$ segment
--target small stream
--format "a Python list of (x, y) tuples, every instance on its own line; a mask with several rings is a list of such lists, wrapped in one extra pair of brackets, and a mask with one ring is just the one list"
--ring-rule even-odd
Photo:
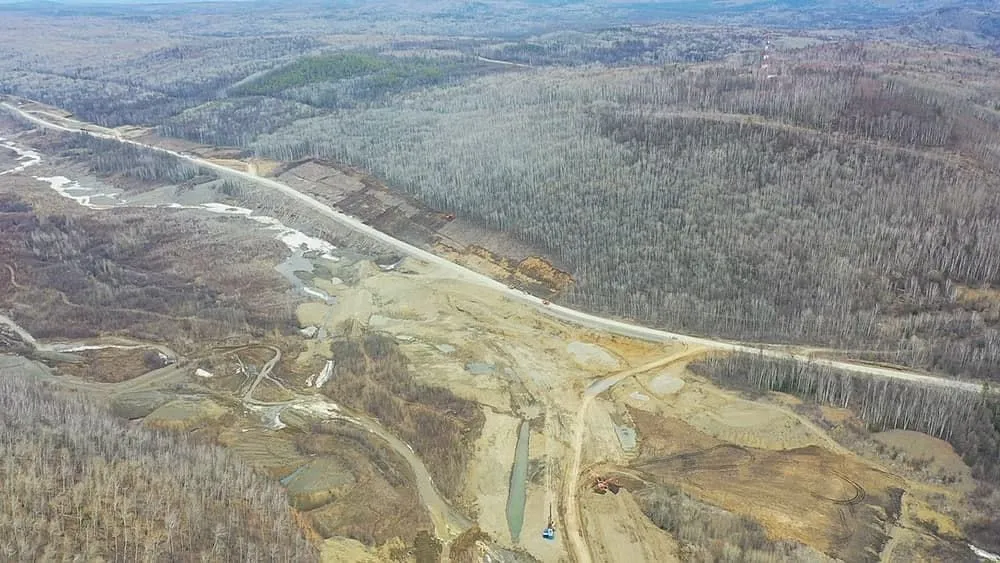
[(506, 513), (508, 525), (513, 543), (517, 544), (523, 527), (526, 499), (527, 471), (529, 451), (530, 430), (528, 421), (522, 421), (516, 446), (511, 473)]
[(968, 544), (973, 553), (978, 557), (983, 560), (993, 562), (1000, 562), (1000, 555), (989, 552), (978, 547), (972, 544)]
[(4, 147), (14, 152), (18, 155), (17, 161), (19, 164), (12, 169), (0, 171), (0, 176), (17, 173), (27, 168), (38, 164), (41, 160), (40, 154), (35, 151), (27, 149), (23, 149), (5, 138), (0, 137), (0, 146)]
[[(274, 233), (274, 237), (285, 245), (293, 254), (276, 268), (299, 292), (311, 298), (332, 304), (336, 299), (325, 292), (309, 286), (295, 275), (296, 270), (313, 271), (313, 261), (305, 256), (311, 254), (316, 258), (337, 262), (341, 260), (337, 247), (322, 239), (310, 236), (285, 225), (275, 218), (256, 214), (250, 209), (211, 201), (196, 203), (161, 202), (140, 198), (143, 202), (129, 202), (122, 198), (124, 191), (91, 181), (86, 185), (63, 176), (42, 177), (34, 176), (35, 180), (47, 183), (52, 190), (84, 207), (100, 210), (123, 206), (200, 210), (216, 214), (243, 217)], [(0, 170), (0, 176), (19, 172), (42, 162), (42, 155), (36, 151), (24, 148), (0, 136), (0, 147), (14, 151), (18, 156), (16, 167), (8, 170)]]

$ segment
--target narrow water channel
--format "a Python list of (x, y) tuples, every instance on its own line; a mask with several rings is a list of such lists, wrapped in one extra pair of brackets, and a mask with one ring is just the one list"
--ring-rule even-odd
[(523, 525), (526, 499), (527, 472), (530, 434), (528, 421), (522, 421), (516, 446), (511, 473), (506, 513), (508, 525), (512, 540), (516, 544), (519, 540)]

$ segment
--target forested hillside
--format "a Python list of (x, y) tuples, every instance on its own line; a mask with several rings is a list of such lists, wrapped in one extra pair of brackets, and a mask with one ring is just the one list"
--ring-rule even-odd
[[(1000, 99), (995, 92), (1000, 63), (982, 52), (788, 35), (771, 41), (766, 33), (675, 26), (621, 27), (594, 32), (559, 32), (497, 41), (404, 37), (375, 49), (356, 35), (332, 45), (308, 34), (224, 43), (206, 39), (175, 46), (130, 44), (130, 63), (109, 59), (85, 66), (82, 54), (68, 61), (44, 50), (34, 59), (21, 53), (0, 65), (5, 90), (61, 105), (103, 124), (158, 124), (160, 133), (218, 145), (232, 145), (284, 161), (316, 156), (355, 164), (438, 209), (524, 239), (570, 270), (577, 282), (561, 299), (575, 306), (673, 329), (723, 337), (846, 347), (864, 357), (987, 379), (1000, 373), (1000, 233), (1000, 143)], [(138, 79), (124, 78), (138, 60), (144, 71)]]
[(5, 463), (0, 464), (0, 486), (7, 501), (0, 506), (0, 556), (7, 561), (97, 560), (118, 561), (314, 561), (318, 557), (294, 521), (284, 492), (278, 485), (233, 458), (221, 448), (193, 443), (180, 436), (157, 433), (125, 423), (80, 397), (64, 396), (28, 379), (10, 376), (0, 378), (0, 449)]
[[(306, 120), (258, 139), (252, 147), (259, 153), (283, 159), (320, 155), (348, 160), (369, 169), (435, 206), (516, 234), (571, 266), (577, 284), (564, 300), (574, 305), (681, 330), (744, 339), (803, 342), (860, 349), (875, 358), (979, 377), (1000, 374), (1000, 308), (991, 288), (1000, 284), (1000, 196), (996, 139), (1000, 123), (986, 89), (972, 80), (954, 94), (886, 63), (913, 53), (847, 44), (787, 54), (780, 74), (768, 78), (753, 59), (722, 65), (585, 71), (551, 70), (482, 79), (459, 87), (423, 91), (386, 106)], [(998, 68), (995, 60), (957, 61), (972, 68), (974, 80)]]

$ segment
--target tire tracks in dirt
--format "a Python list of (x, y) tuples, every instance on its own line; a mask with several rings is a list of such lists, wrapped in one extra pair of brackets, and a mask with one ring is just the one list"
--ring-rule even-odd
[(599, 396), (624, 380), (649, 371), (666, 367), (670, 365), (709, 352), (703, 347), (690, 347), (685, 350), (646, 364), (617, 373), (591, 383), (584, 392), (583, 400), (577, 412), (573, 445), (573, 455), (572, 462), (568, 468), (563, 482), (563, 515), (566, 533), (574, 559), (579, 563), (592, 563), (591, 552), (583, 533), (578, 500), (578, 484), (582, 462), (582, 450), (586, 429), (586, 417), (591, 403)]
[(757, 344), (699, 337), (660, 330), (593, 315), (555, 304), (502, 283), (428, 251), (395, 238), (304, 193), (274, 180), (235, 170), (199, 157), (121, 137), (117, 131), (67, 118), (59, 118), (59, 124), (40, 118), (37, 113), (45, 114), (44, 110), (26, 111), (6, 101), (0, 103), (0, 107), (44, 128), (73, 133), (82, 133), (159, 152), (216, 172), (221, 177), (238, 178), (281, 193), (343, 226), (415, 259), (440, 267), (442, 272), (464, 281), (496, 290), (512, 301), (523, 303), (548, 316), (566, 322), (614, 334), (655, 342), (680, 343), (728, 352), (753, 354), (769, 358), (784, 359), (882, 378), (905, 380), (914, 383), (978, 393), (983, 389), (982, 383), (935, 376), (904, 369), (895, 369), (814, 357), (798, 348), (779, 345), (764, 346)]

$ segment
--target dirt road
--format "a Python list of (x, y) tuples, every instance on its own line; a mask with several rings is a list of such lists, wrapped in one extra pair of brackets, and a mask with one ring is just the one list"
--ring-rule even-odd
[(95, 132), (92, 125), (64, 118), (60, 119), (63, 125), (50, 122), (4, 101), (0, 106), (40, 126), (62, 131), (87, 134), (137, 146), (174, 156), (215, 172), (222, 176), (243, 180), (278, 191), (315, 210), (332, 220), (354, 231), (367, 236), (401, 253), (436, 266), (454, 278), (459, 279), (498, 291), (512, 301), (526, 304), (547, 315), (567, 322), (613, 334), (657, 342), (675, 342), (717, 350), (755, 354), (770, 358), (787, 359), (876, 377), (902, 380), (920, 384), (977, 393), (983, 390), (982, 382), (964, 381), (922, 374), (904, 369), (899, 370), (827, 359), (814, 358), (807, 354), (770, 347), (698, 337), (659, 330), (600, 317), (554, 304), (504, 284), (422, 249), (401, 241), (288, 186), (273, 180), (234, 170), (203, 159), (120, 137), (114, 131), (107, 133)]
[(267, 378), (274, 367), (281, 359), (282, 355), (280, 349), (270, 346), (266, 347), (274, 353), (273, 357), (260, 369), (254, 381), (243, 395), (242, 400), (246, 402), (252, 399), (253, 393), (263, 379)]
[[(358, 426), (376, 436), (404, 459), (413, 472), (419, 498), (427, 510), (435, 528), (435, 535), (445, 543), (449, 542), (466, 530), (473, 526), (473, 522), (451, 505), (438, 491), (426, 466), (409, 445), (397, 437), (375, 420), (356, 412), (352, 412), (321, 395), (296, 395), (295, 399), (279, 402), (266, 402), (253, 400), (248, 394), (244, 394), (244, 403), (251, 406), (275, 408), (280, 407), (327, 419), (336, 419)], [(270, 370), (266, 367), (260, 370), (262, 374)], [(257, 382), (263, 378), (258, 374)]]
[(476, 56), (477, 60), (489, 63), (515, 67), (522, 68), (532, 68), (531, 65), (527, 64), (488, 58), (480, 56)]
[(707, 352), (705, 347), (688, 347), (687, 349), (667, 357), (611, 375), (590, 384), (585, 391), (583, 400), (577, 412), (573, 445), (573, 459), (565, 475), (563, 497), (565, 532), (569, 540), (571, 550), (577, 563), (591, 563), (592, 557), (582, 530), (577, 493), (578, 479), (582, 464), (582, 450), (586, 428), (586, 416), (590, 405), (596, 397), (609, 390), (625, 379), (656, 369), (663, 368), (675, 363)]
[(473, 522), (455, 509), (441, 496), (433, 482), (432, 478), (423, 462), (415, 453), (411, 447), (371, 419), (358, 415), (345, 418), (379, 437), (395, 451), (404, 458), (413, 470), (419, 496), (427, 509), (433, 522), (436, 536), (446, 543), (473, 526)]

